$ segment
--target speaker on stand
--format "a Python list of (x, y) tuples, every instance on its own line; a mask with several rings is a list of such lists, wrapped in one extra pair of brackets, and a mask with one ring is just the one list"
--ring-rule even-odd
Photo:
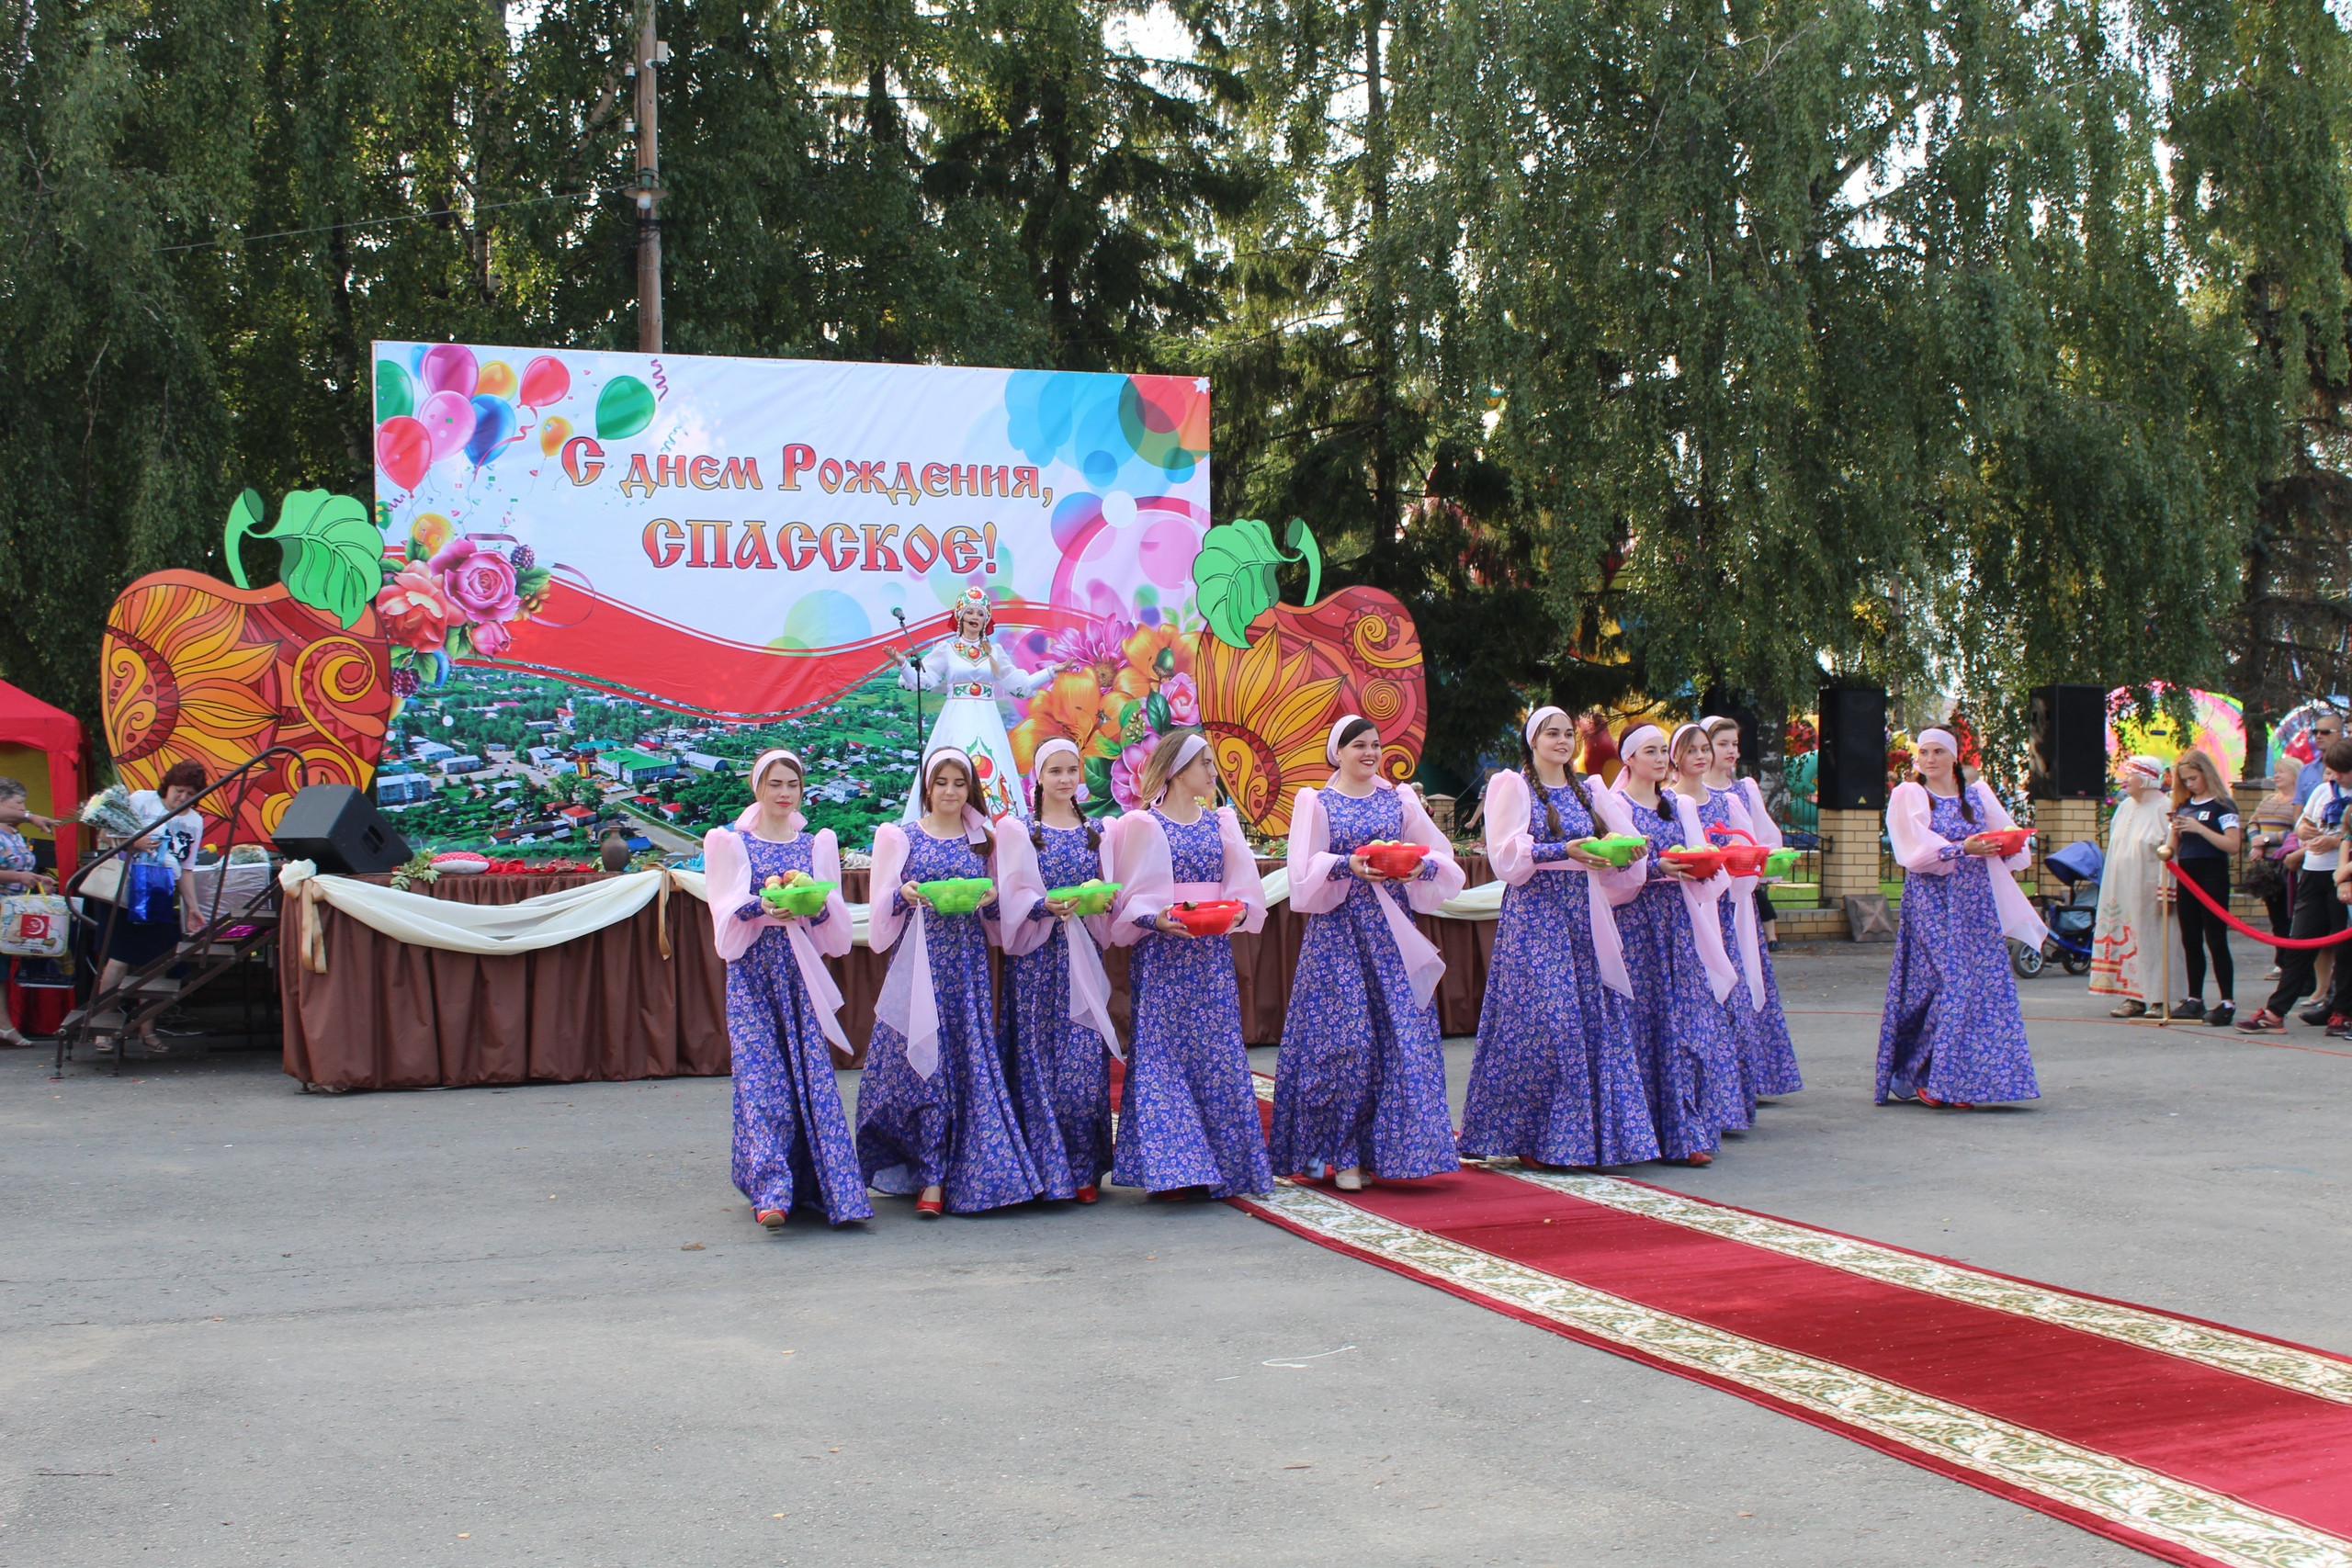
[(1818, 694), (1819, 730), (1816, 797), (1820, 810), (1884, 810), (1887, 800), (1886, 765), (1887, 741), (1885, 693), (1878, 689), (1841, 687), (1823, 689)]
[(410, 860), (413, 852), (401, 835), (384, 818), (368, 795), (347, 784), (321, 784), (303, 788), (288, 805), (273, 836), (277, 848), (288, 858), (311, 860), (321, 872), (356, 874), (390, 871)]

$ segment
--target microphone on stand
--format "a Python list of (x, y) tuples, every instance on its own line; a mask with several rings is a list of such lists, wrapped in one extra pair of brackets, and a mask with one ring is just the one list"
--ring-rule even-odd
[[(920, 666), (916, 665), (913, 684), (914, 725), (918, 753), (922, 750), (922, 681)], [(903, 636), (907, 635), (906, 615), (902, 607), (894, 606), (891, 612), (899, 625)], [(913, 662), (913, 650), (910, 636), (908, 636), (908, 651), (910, 662)]]

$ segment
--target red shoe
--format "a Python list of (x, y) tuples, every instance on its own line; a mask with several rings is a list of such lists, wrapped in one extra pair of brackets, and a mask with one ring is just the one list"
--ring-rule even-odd
[(756, 1218), (761, 1225), (771, 1230), (778, 1230), (786, 1225), (787, 1219), (786, 1212), (780, 1209), (764, 1209), (757, 1212)]
[(2284, 1032), (2285, 1020), (2266, 1007), (2237, 1022), (2235, 1026), (2238, 1031), (2250, 1033), (2271, 1032)]
[(1971, 1102), (1946, 1101), (1936, 1099), (1924, 1090), (1917, 1090), (1917, 1098), (1921, 1104), (1933, 1108), (1940, 1109), (1971, 1110), (1974, 1108)]
[(944, 1214), (944, 1196), (939, 1198), (918, 1198), (915, 1206), (916, 1216), (924, 1219), (936, 1219)]
[(1702, 1168), (1713, 1164), (1713, 1155), (1706, 1152), (1696, 1152), (1688, 1156), (1682, 1163), (1694, 1168)]
[(1098, 1189), (1092, 1184), (1078, 1187), (1075, 1197), (1077, 1202), (1089, 1205), (1096, 1203), (1099, 1198)]

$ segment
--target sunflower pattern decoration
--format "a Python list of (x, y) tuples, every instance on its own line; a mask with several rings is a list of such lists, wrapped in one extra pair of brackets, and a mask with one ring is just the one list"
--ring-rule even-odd
[[(1263, 836), (1286, 834), (1296, 789), (1323, 783), (1329, 772), (1324, 750), (1329, 727), (1346, 712), (1361, 713), (1379, 725), (1384, 739), (1383, 773), (1399, 782), (1412, 775), (1426, 729), (1426, 696), (1418, 632), (1401, 603), (1377, 589), (1350, 588), (1317, 602), (1321, 561), (1310, 532), (1294, 518), (1279, 546), (1268, 524), (1248, 518), (1209, 529), (1193, 563), (1193, 598), (1175, 615), (1156, 605), (1137, 605), (1134, 620), (1110, 614), (1057, 636), (1046, 656), (1059, 671), (1028, 703), (1010, 738), (1020, 770), (1029, 773), (1037, 746), (1057, 735), (1075, 741), (1087, 761), (1087, 811), (1105, 816), (1136, 807), (1136, 784), (1163, 735), (1198, 724), (1210, 738), (1223, 779), (1243, 819)], [(1276, 568), (1294, 561), (1307, 566), (1306, 605), (1280, 604)]]

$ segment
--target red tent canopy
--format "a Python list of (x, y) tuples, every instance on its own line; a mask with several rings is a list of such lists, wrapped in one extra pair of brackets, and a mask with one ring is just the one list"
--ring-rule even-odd
[[(0, 682), (0, 746), (19, 746), (47, 753), (51, 812), (63, 822), (70, 822), (81, 797), (81, 762), (84, 742), (83, 726), (72, 716), (5, 682)], [(60, 863), (70, 869), (74, 863), (74, 844), (70, 828), (60, 829)]]

